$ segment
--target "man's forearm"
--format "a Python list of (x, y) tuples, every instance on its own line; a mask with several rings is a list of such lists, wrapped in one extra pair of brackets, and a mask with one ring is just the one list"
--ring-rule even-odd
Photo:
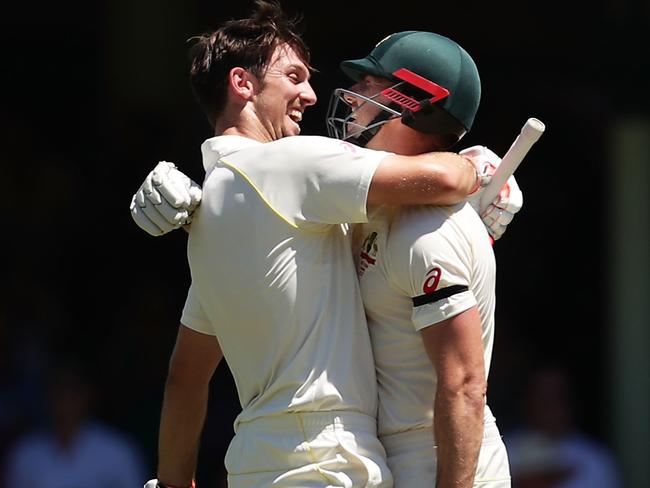
[(471, 488), (473, 485), (483, 434), (485, 396), (479, 391), (453, 391), (441, 389), (440, 384), (435, 400), (435, 406), (434, 429), (437, 447), (437, 488)]
[(449, 205), (457, 203), (463, 200), (480, 186), (481, 180), (470, 158), (464, 157), (454, 153), (428, 153), (423, 155), (409, 156), (390, 155), (383, 159), (374, 174), (367, 198), (368, 205)]
[(195, 385), (191, 387), (169, 377), (166, 384), (161, 419), (159, 437), (159, 445), (158, 478), (161, 482), (175, 486), (190, 486), (196, 468), (198, 453), (199, 443), (207, 409), (208, 393), (208, 387), (197, 389)]

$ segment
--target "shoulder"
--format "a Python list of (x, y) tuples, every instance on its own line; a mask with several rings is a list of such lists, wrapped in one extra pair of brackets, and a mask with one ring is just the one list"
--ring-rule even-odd
[(412, 245), (425, 238), (431, 238), (437, 235), (441, 236), (460, 236), (465, 233), (467, 224), (471, 222), (473, 217), (477, 217), (474, 211), (467, 205), (462, 203), (454, 206), (414, 206), (402, 207), (395, 215), (392, 222), (390, 232), (390, 241), (393, 245), (408, 244)]
[(289, 152), (306, 161), (313, 160), (335, 160), (339, 158), (347, 158), (351, 160), (368, 158), (371, 159), (382, 159), (391, 153), (356, 146), (348, 142), (328, 137), (320, 136), (299, 136), (286, 137), (263, 145), (267, 150), (279, 150)]
[(423, 206), (403, 207), (395, 216), (391, 225), (387, 242), (388, 252), (393, 263), (411, 264), (419, 256), (427, 260), (432, 259), (453, 262), (460, 260), (465, 263), (472, 262), (477, 253), (481, 255), (487, 252), (492, 252), (488, 234), (482, 222), (470, 205), (462, 203), (454, 206)]

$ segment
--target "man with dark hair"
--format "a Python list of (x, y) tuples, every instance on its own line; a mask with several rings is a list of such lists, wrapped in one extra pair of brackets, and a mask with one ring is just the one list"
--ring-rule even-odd
[[(384, 450), (376, 435), (377, 390), (372, 352), (350, 248), (349, 223), (366, 222), (368, 205), (455, 204), (477, 190), (485, 180), (472, 159), (448, 151), (408, 156), (358, 147), (342, 141), (323, 137), (299, 136), (303, 111), (317, 101), (311, 86), (308, 53), (277, 5), (259, 1), (251, 18), (228, 22), (211, 35), (200, 38), (192, 74), (194, 90), (217, 135), (201, 145), (205, 170), (202, 204), (195, 213), (188, 242), (188, 257), (192, 278), (166, 382), (160, 429), (158, 479), (148, 485), (189, 487), (195, 468), (199, 440), (205, 415), (210, 377), (224, 356), (233, 374), (242, 407), (225, 461), (230, 486), (392, 486), (392, 477), (386, 465)], [(131, 204), (135, 220), (151, 201), (162, 202), (154, 177)], [(225, 89), (225, 100), (217, 111), (213, 107)]]

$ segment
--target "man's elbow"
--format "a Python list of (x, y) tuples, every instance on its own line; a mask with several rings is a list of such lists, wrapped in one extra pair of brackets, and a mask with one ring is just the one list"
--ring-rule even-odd
[(440, 197), (438, 202), (435, 203), (442, 205), (450, 205), (458, 203), (465, 199), (468, 192), (466, 180), (458, 174), (446, 173), (440, 176), (437, 181), (439, 189), (439, 193)]
[(487, 389), (487, 381), (483, 375), (473, 374), (468, 373), (453, 379), (447, 379), (443, 377), (439, 377), (438, 384), (438, 393), (455, 400), (461, 401), (472, 408), (482, 412), (485, 406)]
[(468, 380), (464, 387), (464, 394), (468, 402), (475, 406), (474, 407), (482, 412), (486, 404), (487, 382), (484, 378), (476, 378), (474, 379)]

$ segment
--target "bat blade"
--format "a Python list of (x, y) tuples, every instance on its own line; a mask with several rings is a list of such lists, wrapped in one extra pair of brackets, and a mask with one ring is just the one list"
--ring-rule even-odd
[(492, 177), (491, 181), (483, 191), (480, 201), (480, 207), (482, 213), (487, 207), (498, 195), (500, 191), (510, 177), (521, 163), (533, 145), (540, 137), (545, 129), (545, 125), (539, 120), (535, 118), (529, 118), (522, 128), (520, 133), (502, 159), (500, 164)]

